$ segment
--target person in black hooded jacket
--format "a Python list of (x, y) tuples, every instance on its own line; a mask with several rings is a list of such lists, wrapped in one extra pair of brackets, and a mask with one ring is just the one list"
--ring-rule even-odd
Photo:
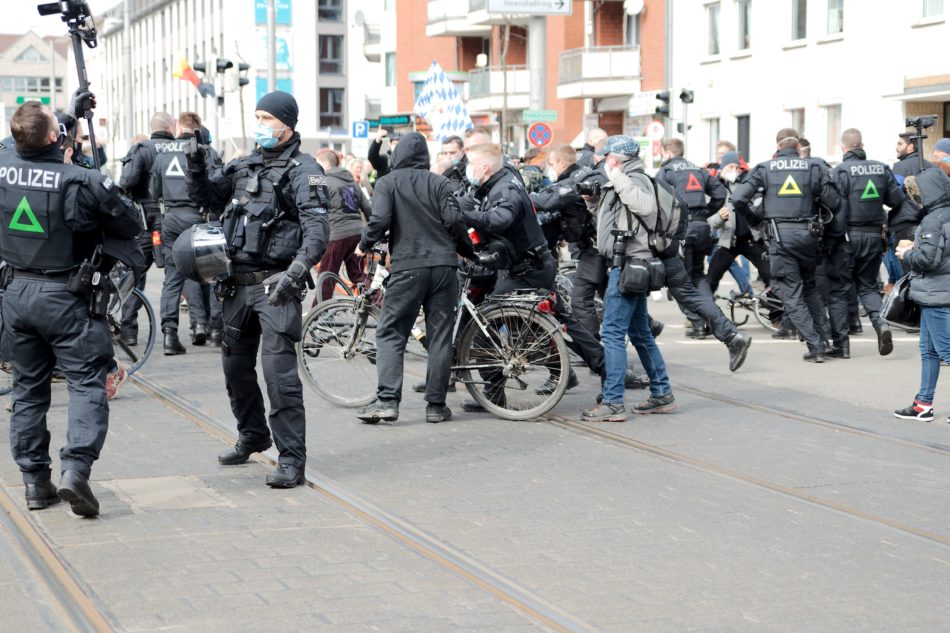
[(465, 226), (452, 182), (443, 176), (431, 173), (428, 146), (422, 134), (412, 133), (402, 139), (394, 151), (391, 172), (377, 181), (373, 198), (373, 214), (363, 232), (356, 254), (361, 256), (382, 239), (387, 229), (390, 234), (391, 271), (387, 284), (387, 292), (377, 331), (377, 362), (378, 388), (376, 401), (360, 410), (357, 417), (367, 423), (396, 420), (402, 393), (404, 354), (408, 336), (422, 306), (425, 313), (428, 358), (425, 399), (427, 403), (426, 422), (435, 423), (451, 419), (451, 412), (445, 403), (452, 358), (452, 336), (455, 308), (458, 298), (458, 254), (474, 259), (475, 254)]

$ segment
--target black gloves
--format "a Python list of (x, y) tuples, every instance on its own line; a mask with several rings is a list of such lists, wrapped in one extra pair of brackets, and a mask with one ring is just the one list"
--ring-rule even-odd
[(67, 113), (77, 120), (85, 117), (86, 112), (94, 110), (96, 106), (96, 97), (91, 91), (78, 89), (73, 95), (66, 110)]
[(195, 137), (192, 137), (184, 146), (184, 153), (186, 158), (189, 171), (194, 174), (202, 174), (205, 170), (205, 159), (203, 146), (199, 145)]
[(313, 282), (309, 272), (309, 268), (302, 262), (294, 260), (286, 271), (272, 276), (264, 280), (265, 291), (268, 296), (268, 304), (275, 306), (283, 306), (300, 295), (305, 284), (313, 288)]

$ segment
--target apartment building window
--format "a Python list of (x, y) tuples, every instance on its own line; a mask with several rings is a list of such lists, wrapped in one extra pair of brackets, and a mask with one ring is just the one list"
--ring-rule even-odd
[[(0, 78), (0, 92), (7, 93), (13, 93), (17, 95), (34, 94), (44, 94), (49, 93), (50, 86), (49, 81), (49, 77), (18, 77), (6, 76)], [(63, 80), (59, 78), (55, 80), (56, 92), (62, 92), (63, 86)]]
[(840, 153), (839, 149), (841, 130), (841, 104), (830, 105), (825, 107), (827, 131), (827, 135), (826, 156), (834, 156)]
[(844, 0), (828, 0), (827, 29), (827, 34), (835, 34), (843, 32), (843, 18)]
[(322, 88), (320, 91), (320, 128), (343, 128), (343, 98), (344, 90), (340, 88)]
[(716, 158), (717, 144), (720, 138), (720, 118), (711, 118), (707, 120), (707, 126), (709, 147), (710, 161), (715, 161)]
[(640, 15), (628, 15), (626, 16), (624, 42), (627, 46), (640, 46)]
[(331, 75), (338, 75), (343, 73), (343, 35), (319, 35), (319, 70), (320, 74)]
[(342, 22), (343, 18), (342, 3), (343, 0), (319, 0), (318, 7), (318, 20), (324, 22)]
[(792, 39), (795, 40), (805, 39), (807, 35), (807, 4), (808, 0), (792, 0)]
[(385, 87), (392, 87), (396, 85), (396, 52), (387, 52), (385, 55)]
[(923, 0), (923, 17), (926, 18), (943, 16), (944, 11), (944, 4), (943, 0)]
[(736, 117), (737, 123), (737, 141), (736, 145), (740, 155), (748, 159), (750, 156), (749, 147), (750, 149), (750, 115), (742, 115)]
[(805, 119), (805, 110), (802, 108), (798, 108), (789, 110), (790, 118), (790, 127), (798, 131), (800, 135), (804, 135)]
[(739, 50), (748, 50), (751, 46), (750, 30), (751, 28), (751, 0), (737, 0), (738, 26), (738, 46)]
[(720, 55), (719, 25), (720, 9), (720, 3), (716, 3), (707, 5), (708, 33), (708, 55)]

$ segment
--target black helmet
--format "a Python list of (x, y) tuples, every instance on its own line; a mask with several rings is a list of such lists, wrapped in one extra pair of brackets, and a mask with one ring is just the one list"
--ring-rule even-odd
[(220, 225), (212, 223), (194, 225), (182, 232), (173, 245), (173, 259), (178, 270), (184, 277), (203, 283), (211, 283), (225, 279), (231, 275), (231, 263), (223, 230)]

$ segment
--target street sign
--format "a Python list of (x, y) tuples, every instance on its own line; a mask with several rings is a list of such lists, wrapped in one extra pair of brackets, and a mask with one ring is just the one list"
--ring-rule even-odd
[(50, 105), (50, 97), (30, 97), (21, 95), (16, 97), (16, 104), (21, 105), (27, 101), (40, 101), (44, 105)]
[(665, 129), (662, 123), (658, 121), (653, 121), (648, 124), (647, 129), (647, 135), (650, 139), (655, 140), (660, 140), (664, 137)]
[(497, 13), (531, 15), (564, 15), (568, 16), (572, 14), (572, 0), (487, 0), (487, 12), (492, 13)]
[(382, 115), (379, 119), (379, 125), (385, 127), (395, 127), (412, 125), (412, 114), (398, 114), (396, 115)]
[(532, 146), (539, 147), (544, 147), (550, 144), (553, 139), (553, 133), (551, 127), (545, 123), (539, 122), (531, 125), (528, 130), (528, 139)]
[(523, 121), (527, 123), (540, 122), (552, 122), (557, 121), (557, 110), (524, 110), (522, 115)]
[(355, 139), (368, 138), (369, 132), (369, 122), (364, 120), (358, 121), (352, 121), (352, 137)]
[(635, 93), (631, 95), (628, 106), (629, 112), (629, 116), (635, 116), (652, 115), (656, 112), (658, 90), (656, 91), (651, 91)]

